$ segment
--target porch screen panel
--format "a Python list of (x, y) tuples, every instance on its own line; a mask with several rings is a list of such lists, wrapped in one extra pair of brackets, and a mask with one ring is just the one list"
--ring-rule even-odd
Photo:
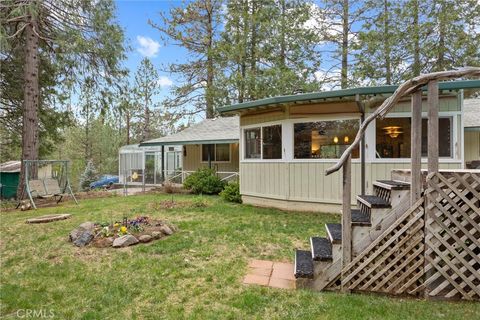
[(211, 144), (202, 144), (202, 160), (203, 162), (207, 162), (209, 159), (209, 152), (210, 154), (210, 161), (215, 161), (215, 145)]

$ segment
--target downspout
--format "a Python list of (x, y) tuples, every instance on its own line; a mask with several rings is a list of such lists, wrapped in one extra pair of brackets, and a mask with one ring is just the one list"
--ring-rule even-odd
[[(365, 175), (366, 168), (365, 161), (366, 157), (366, 153), (365, 134), (362, 138), (360, 146), (361, 168), (361, 194), (364, 195), (366, 194), (365, 188), (366, 184), (366, 173)], [(363, 124), (365, 120), (365, 107), (364, 103), (360, 100), (360, 98), (359, 94), (356, 94), (355, 99), (355, 101), (359, 110), (361, 123)]]

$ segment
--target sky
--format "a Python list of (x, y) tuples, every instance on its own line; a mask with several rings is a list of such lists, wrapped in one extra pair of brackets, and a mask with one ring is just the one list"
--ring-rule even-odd
[(159, 12), (168, 12), (171, 7), (180, 5), (183, 1), (151, 0), (116, 0), (117, 12), (117, 18), (120, 25), (124, 30), (127, 43), (131, 48), (127, 55), (127, 59), (124, 66), (129, 69), (131, 78), (144, 57), (148, 57), (159, 70), (159, 82), (161, 86), (161, 93), (158, 99), (163, 99), (168, 93), (175, 80), (171, 75), (163, 71), (168, 63), (177, 61), (184, 62), (187, 58), (186, 53), (180, 48), (171, 44), (167, 45), (162, 41), (160, 32), (148, 24), (149, 19), (155, 22), (161, 22)]

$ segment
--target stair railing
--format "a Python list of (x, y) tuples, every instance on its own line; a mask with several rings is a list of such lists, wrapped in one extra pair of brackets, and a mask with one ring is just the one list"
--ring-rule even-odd
[[(412, 120), (411, 131), (411, 195), (410, 200), (411, 204), (415, 203), (421, 196), (422, 185), (421, 166), (422, 89), (427, 85), (428, 131), (428, 173), (438, 172), (438, 110), (439, 92), (438, 81), (453, 79), (468, 76), (480, 76), (480, 67), (465, 67), (460, 69), (430, 73), (418, 76), (407, 81), (400, 85), (391, 96), (386, 99), (378, 108), (363, 121), (353, 143), (345, 150), (337, 163), (325, 171), (325, 175), (329, 175), (343, 168), (342, 185), (343, 183), (342, 202), (342, 269), (352, 261), (351, 200), (351, 164), (352, 152), (364, 138), (366, 129), (371, 122), (377, 118), (382, 119), (391, 111), (400, 100), (406, 96), (411, 95)], [(342, 291), (347, 291), (346, 287), (342, 284)]]

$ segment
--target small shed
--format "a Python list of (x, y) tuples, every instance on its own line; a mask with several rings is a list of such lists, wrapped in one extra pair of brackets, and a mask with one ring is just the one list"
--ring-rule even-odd
[(0, 164), (0, 180), (1, 198), (6, 199), (15, 198), (19, 181), (21, 165), (21, 161), (9, 161), (4, 163)]

